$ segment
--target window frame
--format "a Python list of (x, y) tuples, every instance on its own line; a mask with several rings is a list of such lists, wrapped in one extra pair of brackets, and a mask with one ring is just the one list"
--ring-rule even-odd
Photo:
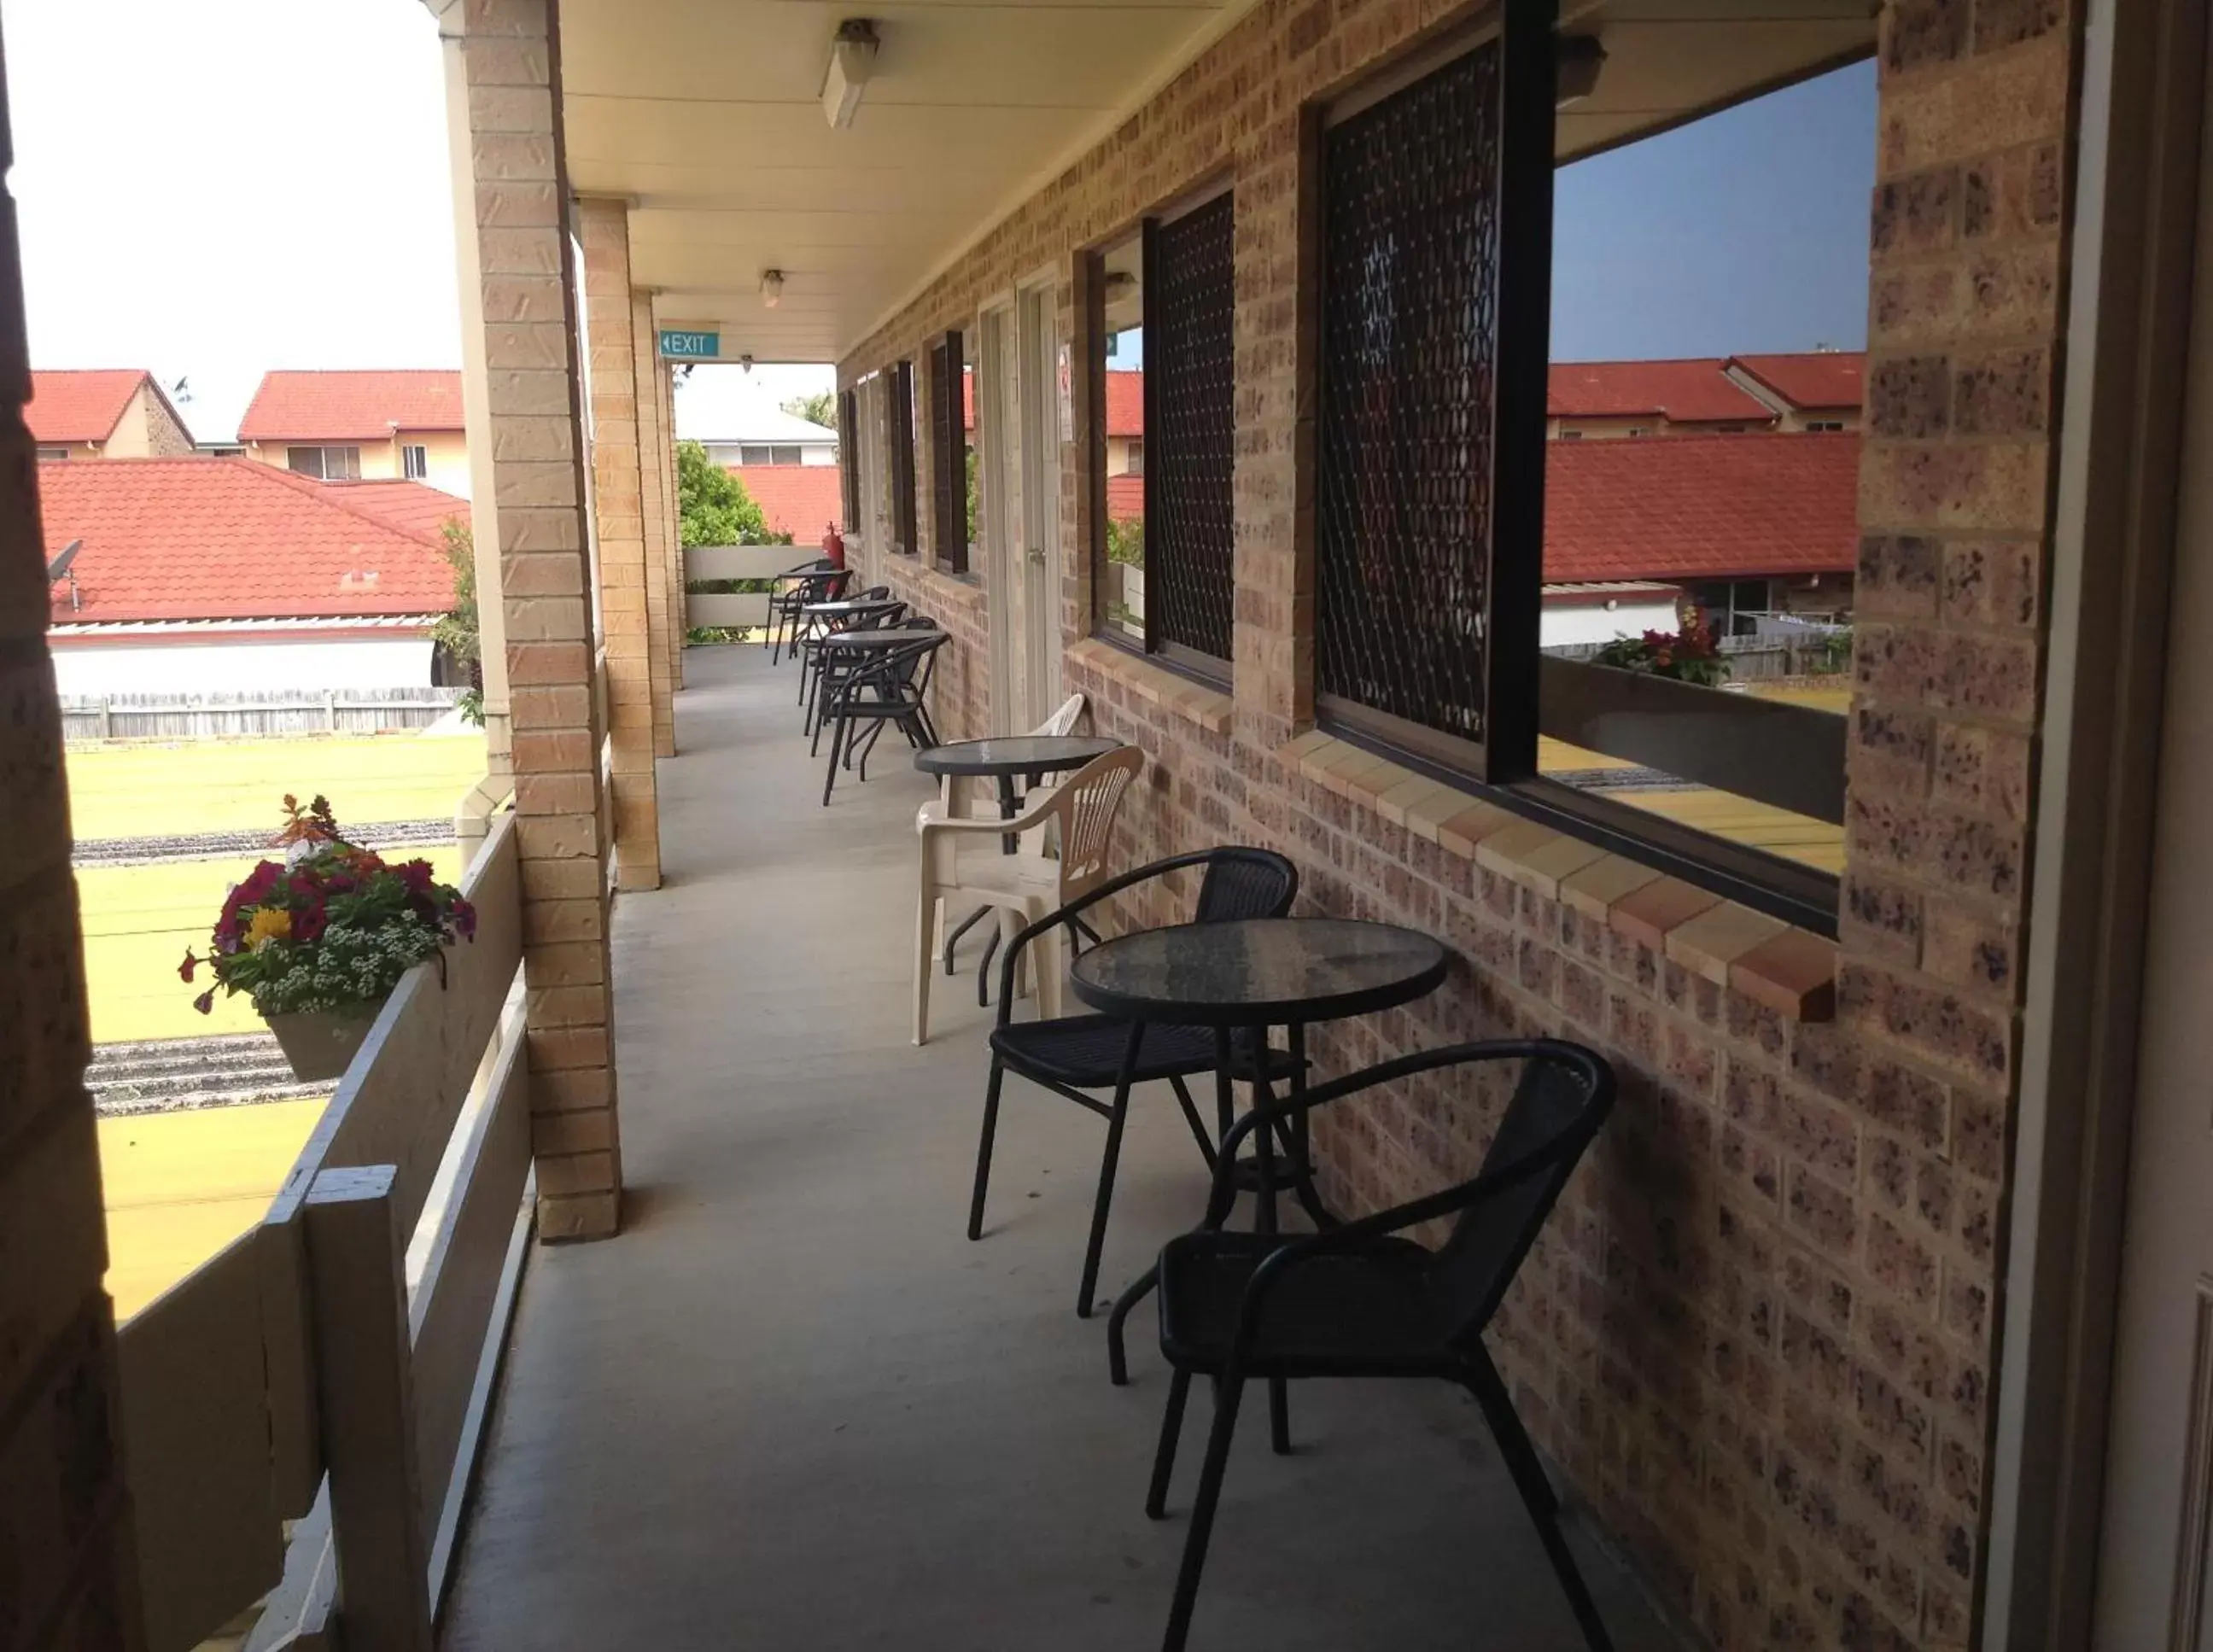
[(840, 509), (844, 520), (840, 527), (845, 533), (856, 533), (859, 508), (859, 477), (860, 449), (857, 433), (858, 420), (856, 390), (850, 387), (839, 390), (837, 399), (839, 439), (835, 451), (840, 472)]
[(887, 377), (889, 437), (887, 471), (889, 491), (891, 547), (895, 553), (912, 558), (919, 555), (916, 485), (916, 411), (913, 395), (913, 361), (903, 358), (894, 364)]
[[(360, 447), (357, 444), (301, 443), (285, 446), (287, 471), (323, 482), (360, 480)], [(330, 471), (330, 455), (333, 454), (351, 454), (350, 474), (331, 475)], [(293, 454), (311, 453), (316, 455), (316, 468), (312, 471), (302, 469), (295, 463)]]
[(403, 479), (419, 481), (426, 480), (428, 472), (427, 443), (400, 443)]
[[(1485, 637), (1485, 741), (1480, 746), (1323, 692), (1317, 678), (1314, 698), (1318, 727), (1443, 783), (1817, 934), (1837, 934), (1840, 878), (1818, 869), (1549, 778), (1537, 771), (1537, 737), (1575, 719), (1619, 709), (1612, 701), (1655, 702), (1669, 690), (1704, 691), (1542, 655), (1542, 559), (1553, 180), (1553, 52), (1546, 0), (1504, 0), (1499, 12), (1312, 112), (1308, 153), (1318, 245), (1328, 195), (1320, 146), (1330, 126), (1365, 111), (1494, 38), (1501, 41), (1500, 259), (1492, 473), (1525, 479), (1493, 494)], [(1674, 771), (1695, 783), (1739, 792), (1747, 783), (1796, 796), (1842, 821), (1847, 718), (1804, 707), (1746, 698), (1741, 723), (1747, 739), (1677, 747)], [(1300, 344), (1314, 372), (1318, 430), (1327, 396), (1320, 369), (1324, 260), (1315, 256), (1314, 292)], [(1542, 257), (1532, 255), (1530, 237), (1541, 234)], [(1317, 643), (1322, 597), (1317, 579)]]
[(972, 565), (966, 500), (966, 466), (969, 449), (965, 426), (965, 340), (959, 328), (942, 332), (930, 346), (927, 386), (930, 435), (930, 491), (932, 502), (932, 566), (949, 574), (966, 576)]

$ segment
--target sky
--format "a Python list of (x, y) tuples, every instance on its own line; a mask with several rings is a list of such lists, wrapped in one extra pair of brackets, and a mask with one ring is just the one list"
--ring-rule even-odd
[[(442, 72), (433, 21), (417, 0), (288, 0), (252, 8), (216, 0), (0, 0), (16, 160), (9, 180), (18, 204), (33, 363), (42, 367), (149, 367), (167, 385), (189, 379), (183, 412), (202, 436), (229, 436), (262, 372), (272, 368), (454, 367), (460, 360)], [(1867, 220), (1875, 151), (1874, 72), (1865, 63), (1663, 137), (1568, 168), (1558, 174), (1553, 357), (1568, 360), (1862, 346), (1865, 334)], [(828, 369), (702, 368), (679, 393), (680, 430), (704, 392), (777, 401), (830, 384)], [(1139, 363), (1137, 339), (1115, 365)]]

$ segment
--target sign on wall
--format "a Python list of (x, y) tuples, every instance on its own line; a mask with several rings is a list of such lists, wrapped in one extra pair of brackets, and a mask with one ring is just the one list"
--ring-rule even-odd
[(663, 359), (689, 361), (715, 361), (720, 355), (719, 332), (663, 328), (658, 333), (659, 353)]

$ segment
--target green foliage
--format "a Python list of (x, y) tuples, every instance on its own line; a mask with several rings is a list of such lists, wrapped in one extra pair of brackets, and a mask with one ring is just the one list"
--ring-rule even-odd
[(481, 728), (485, 726), (483, 692), (480, 688), (472, 687), (464, 691), (458, 698), (456, 705), (463, 722)]
[(972, 546), (976, 543), (978, 521), (978, 453), (975, 446), (970, 445), (965, 448), (966, 532), (969, 544)]
[(832, 430), (837, 429), (837, 399), (834, 391), (822, 391), (808, 395), (792, 398), (781, 404), (782, 410), (796, 417)]
[(1854, 634), (1851, 627), (1847, 626), (1826, 634), (1821, 637), (1814, 655), (1814, 668), (1816, 674), (1837, 674), (1849, 672), (1852, 668)]
[(740, 479), (714, 462), (700, 442), (681, 440), (677, 445), (680, 539), (683, 547), (789, 542), (789, 536), (771, 537), (761, 507), (751, 498)]
[(1142, 568), (1144, 564), (1144, 523), (1141, 517), (1118, 520), (1109, 518), (1106, 527), (1106, 552), (1109, 562), (1125, 564)]
[(442, 526), (443, 552), (454, 575), (453, 607), (431, 627), (431, 641), (445, 649), (454, 660), (466, 664), (479, 661), (481, 650), (472, 533), (468, 522), (460, 518), (449, 518)]

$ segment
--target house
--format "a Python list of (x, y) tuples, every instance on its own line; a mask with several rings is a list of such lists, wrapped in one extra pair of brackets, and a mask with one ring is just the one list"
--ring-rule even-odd
[(1732, 356), (1725, 366), (1730, 379), (1776, 411), (1778, 430), (1824, 431), (1859, 430), (1865, 394), (1865, 352), (1822, 350), (1803, 353)]
[(430, 686), (433, 682), (430, 626), (452, 603), (453, 577), (440, 527), (447, 519), (466, 517), (466, 502), (407, 480), (328, 485), (250, 460), (193, 457), (47, 463), (39, 472), (49, 569), (73, 545), (74, 553), (48, 585), (50, 637), (59, 692), (71, 695)]
[(1563, 440), (1705, 434), (1739, 434), (1775, 429), (1776, 411), (1727, 376), (1722, 361), (1709, 358), (1552, 363), (1549, 370), (1547, 405), (1548, 436)]
[(327, 481), (391, 478), (418, 481), (465, 499), (472, 488), (464, 423), (461, 374), (454, 370), (274, 370), (265, 375), (239, 425), (237, 436), (248, 460)]
[(680, 431), (684, 439), (700, 441), (713, 461), (726, 467), (778, 466), (834, 467), (838, 456), (838, 432), (775, 407), (747, 406), (719, 419), (709, 434), (695, 434), (691, 429)]
[[(1856, 513), (1861, 442), (1856, 434), (1797, 434), (1764, 436), (1681, 436), (1664, 442), (1556, 442), (1546, 447), (1544, 643), (1608, 639), (1581, 634), (1606, 624), (1588, 613), (1594, 594), (1645, 612), (1655, 607), (1653, 587), (1671, 588), (1701, 609), (1719, 635), (1751, 634), (1758, 615), (1788, 613), (1849, 619), (1860, 549)], [(1673, 629), (1672, 621), (1634, 624), (1625, 615), (1618, 630)]]
[(817, 545), (827, 527), (843, 521), (839, 472), (834, 466), (780, 463), (764, 465), (733, 465), (727, 467), (763, 510), (771, 533), (789, 534), (793, 542), (802, 546)]
[(193, 439), (181, 417), (153, 375), (144, 369), (33, 369), (31, 400), (24, 411), (40, 460), (107, 457), (183, 456), (194, 452)]

